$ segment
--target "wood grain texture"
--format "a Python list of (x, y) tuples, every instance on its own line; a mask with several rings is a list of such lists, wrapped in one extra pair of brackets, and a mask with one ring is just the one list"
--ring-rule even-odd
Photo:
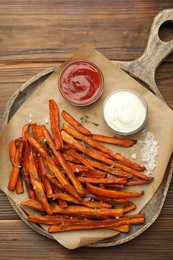
[(135, 59), (141, 55), (145, 46), (152, 21), (154, 16), (163, 9), (168, 8), (173, 8), (173, 1), (134, 1), (110, 0), (106, 1), (102, 0), (97, 1), (89, 0), (85, 1), (81, 0), (59, 1), (54, 0), (49, 3), (46, 1), (24, 1), (16, 0), (11, 3), (11, 1), (0, 0), (0, 24), (1, 42), (0, 61), (11, 61), (15, 60), (22, 61), (34, 61), (38, 60), (45, 61), (60, 61), (70, 57), (72, 53), (81, 43), (86, 41), (92, 44), (101, 51), (109, 58), (122, 60)]
[[(39, 0), (35, 1), (23, 0), (10, 1), (6, 0), (0, 0), (0, 127), (2, 126), (4, 109), (9, 97), (25, 82), (36, 74), (65, 60), (71, 56), (81, 43), (87, 41), (109, 58), (113, 60), (132, 60), (136, 59), (143, 53), (154, 16), (163, 9), (168, 8), (173, 8), (173, 1), (169, 0), (138, 1), (126, 0), (109, 1), (95, 0), (84, 1), (82, 0), (52, 1)], [(60, 260), (69, 259), (130, 259), (172, 259), (173, 253), (173, 182), (172, 180), (164, 206), (158, 219), (150, 228), (141, 235), (128, 243), (120, 246), (107, 248), (80, 248), (73, 251), (69, 251), (61, 246), (56, 242), (48, 239), (38, 234), (29, 228), (19, 218), (2, 192), (0, 192), (0, 259), (56, 259)], [(161, 65), (156, 73), (156, 82), (169, 107), (173, 110), (173, 55), (170, 55)], [(161, 34), (163, 38), (173, 38), (172, 27), (167, 24)]]

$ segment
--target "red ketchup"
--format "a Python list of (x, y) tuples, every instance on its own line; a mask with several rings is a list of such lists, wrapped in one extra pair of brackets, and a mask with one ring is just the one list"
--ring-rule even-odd
[(60, 79), (59, 86), (61, 94), (70, 102), (74, 104), (79, 106), (88, 105), (92, 103), (98, 99), (102, 93), (103, 89), (103, 76), (100, 70), (97, 66), (90, 62), (81, 60), (77, 60), (77, 61), (72, 62), (66, 66), (63, 70), (60, 75)]

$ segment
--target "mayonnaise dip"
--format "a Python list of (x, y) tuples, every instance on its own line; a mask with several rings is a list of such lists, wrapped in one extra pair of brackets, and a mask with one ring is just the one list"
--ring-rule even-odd
[(103, 112), (103, 114), (105, 121), (110, 128), (117, 133), (122, 135), (131, 134), (136, 132), (143, 127), (147, 117), (147, 106), (145, 101), (142, 97), (141, 95), (134, 91), (126, 89), (122, 89), (114, 92), (110, 94), (107, 98), (104, 103)]

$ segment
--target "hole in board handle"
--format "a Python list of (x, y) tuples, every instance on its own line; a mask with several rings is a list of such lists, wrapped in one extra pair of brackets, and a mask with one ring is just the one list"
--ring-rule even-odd
[(161, 41), (166, 42), (168, 42), (172, 40), (173, 38), (173, 21), (171, 20), (169, 20), (165, 22), (160, 26), (158, 34)]

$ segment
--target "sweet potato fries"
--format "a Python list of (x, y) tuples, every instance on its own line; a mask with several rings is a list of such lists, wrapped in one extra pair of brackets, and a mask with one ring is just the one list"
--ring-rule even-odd
[(50, 120), (50, 132), (45, 125), (31, 124), (24, 125), (22, 132), (22, 136), (10, 142), (9, 149), (9, 153), (12, 166), (11, 174), (9, 178), (8, 189), (20, 193), (24, 192), (23, 183), (25, 185), (29, 198), (22, 202), (22, 206), (32, 208), (39, 213), (36, 215), (28, 215), (28, 221), (49, 225), (48, 232), (55, 232), (101, 228), (113, 229), (122, 232), (129, 232), (130, 226), (144, 223), (145, 218), (144, 214), (135, 214), (125, 215), (129, 212), (131, 212), (136, 208), (136, 204), (129, 199), (136, 199), (143, 196), (144, 192), (129, 191), (125, 189), (126, 187), (150, 183), (153, 179), (147, 176), (143, 173), (144, 167), (124, 157), (120, 153), (115, 153), (106, 147), (104, 143), (126, 147), (134, 145), (137, 141), (130, 139), (123, 139), (116, 137), (110, 137), (102, 135), (93, 134), (67, 112), (63, 110), (61, 115), (65, 121), (60, 129), (60, 112), (55, 100), (49, 100)]

